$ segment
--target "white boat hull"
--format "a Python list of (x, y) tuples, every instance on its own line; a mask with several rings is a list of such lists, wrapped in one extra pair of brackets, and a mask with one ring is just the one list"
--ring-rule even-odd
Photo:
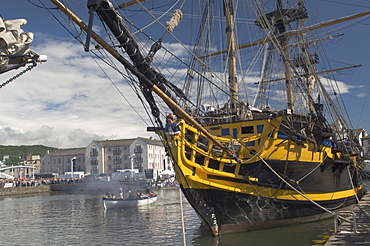
[(128, 207), (132, 207), (145, 206), (155, 202), (157, 199), (157, 195), (154, 196), (137, 199), (125, 199), (105, 198), (104, 196), (103, 201), (104, 209), (110, 209), (114, 208), (116, 209), (120, 209)]

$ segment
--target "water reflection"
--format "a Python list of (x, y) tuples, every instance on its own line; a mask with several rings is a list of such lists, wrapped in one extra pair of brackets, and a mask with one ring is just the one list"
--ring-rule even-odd
[[(158, 201), (145, 207), (133, 208), (122, 210), (109, 210), (104, 212), (101, 196), (89, 195), (49, 194), (26, 195), (14, 197), (0, 197), (0, 211), (3, 221), (11, 222), (2, 227), (2, 233), (7, 236), (2, 238), (2, 245), (120, 245), (183, 245), (183, 240), (179, 194), (179, 190), (163, 190), (158, 193)], [(200, 221), (191, 207), (183, 197), (184, 219), (187, 245), (213, 245), (217, 246), (230, 245), (322, 245), (331, 234), (333, 229), (333, 220), (329, 219), (324, 221), (293, 226), (213, 237), (207, 229), (201, 225)]]

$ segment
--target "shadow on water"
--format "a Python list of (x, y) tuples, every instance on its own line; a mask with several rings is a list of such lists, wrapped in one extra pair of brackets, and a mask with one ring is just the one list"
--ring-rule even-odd
[[(200, 226), (193, 231), (193, 238), (191, 241), (191, 245), (204, 246), (202, 245), (224, 246), (254, 245), (252, 246), (279, 245), (290, 246), (302, 245), (323, 246), (334, 232), (334, 222), (332, 218), (330, 218), (322, 221), (282, 227), (262, 230), (239, 233), (224, 235), (217, 237), (210, 236), (210, 232), (204, 226)], [(370, 178), (362, 182), (366, 189), (366, 190), (370, 190)]]
[(211, 237), (207, 228), (200, 226), (196, 231), (191, 245), (204, 245), (221, 246), (226, 245), (230, 246), (249, 245), (257, 246), (274, 245), (294, 246), (301, 245), (324, 245), (333, 232), (333, 220), (329, 219), (324, 221), (277, 228), (254, 231), (239, 233), (217, 236), (219, 237)]

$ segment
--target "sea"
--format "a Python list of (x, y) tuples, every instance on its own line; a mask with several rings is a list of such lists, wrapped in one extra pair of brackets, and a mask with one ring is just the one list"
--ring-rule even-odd
[(202, 225), (200, 220), (179, 189), (157, 190), (158, 198), (157, 202), (144, 207), (128, 208), (124, 210), (103, 210), (102, 195), (52, 193), (0, 197), (0, 203), (1, 225), (0, 230), (1, 236), (0, 245), (87, 245), (91, 246), (96, 245), (171, 245), (224, 246), (251, 245), (255, 246), (278, 245), (323, 245), (333, 232), (334, 226), (333, 219), (312, 223), (226, 235), (215, 237)]

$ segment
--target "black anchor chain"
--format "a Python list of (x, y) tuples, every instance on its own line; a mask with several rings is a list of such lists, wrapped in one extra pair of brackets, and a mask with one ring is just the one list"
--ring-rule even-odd
[(35, 63), (31, 65), (30, 65), (25, 69), (11, 78), (6, 81), (0, 85), (0, 89), (1, 88), (18, 78), (22, 75), (31, 70), (38, 64)]

